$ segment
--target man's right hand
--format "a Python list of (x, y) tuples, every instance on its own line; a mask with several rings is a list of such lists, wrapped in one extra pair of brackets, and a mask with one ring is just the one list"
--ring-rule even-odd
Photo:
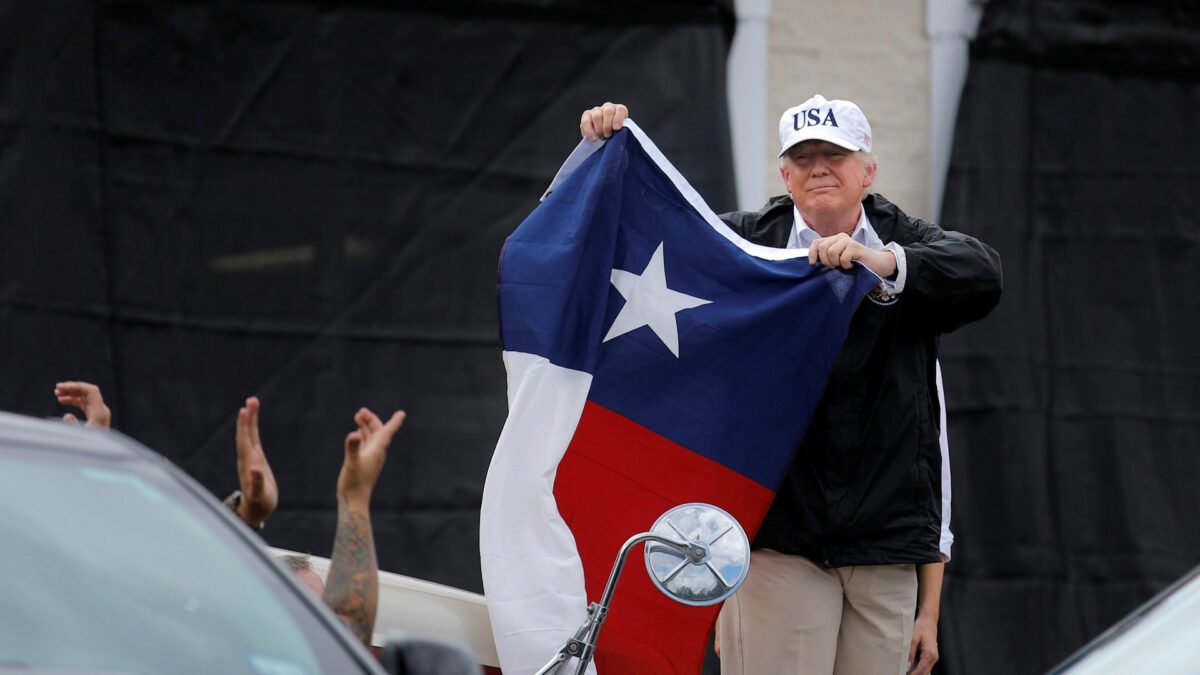
[(623, 104), (607, 102), (602, 105), (587, 110), (581, 115), (580, 130), (583, 138), (593, 141), (611, 138), (614, 132), (622, 128), (625, 120), (629, 114), (628, 108)]

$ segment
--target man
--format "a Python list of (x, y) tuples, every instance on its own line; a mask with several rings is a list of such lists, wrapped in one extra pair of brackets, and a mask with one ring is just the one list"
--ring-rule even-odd
[[(750, 574), (739, 592), (725, 604), (718, 621), (723, 674), (794, 673), (838, 674), (928, 673), (937, 659), (936, 635), (942, 577), (939, 409), (935, 380), (938, 336), (984, 316), (997, 304), (1002, 284), (999, 257), (992, 249), (972, 238), (911, 218), (879, 195), (868, 194), (878, 170), (869, 123), (857, 104), (817, 96), (785, 112), (780, 119), (780, 173), (789, 195), (772, 199), (761, 211), (725, 214), (721, 219), (742, 237), (754, 243), (783, 248), (807, 248), (809, 263), (848, 268), (858, 261), (879, 276), (882, 284), (860, 305), (805, 437), (754, 540)], [(588, 139), (609, 138), (629, 114), (624, 105), (606, 103), (583, 113), (580, 132)]]

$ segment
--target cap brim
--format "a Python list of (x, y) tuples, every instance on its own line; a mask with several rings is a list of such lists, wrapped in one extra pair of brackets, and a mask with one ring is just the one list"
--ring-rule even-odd
[(862, 147), (854, 144), (837, 135), (826, 130), (820, 127), (809, 127), (804, 130), (804, 132), (791, 139), (789, 144), (781, 150), (778, 156), (781, 157), (789, 151), (792, 147), (806, 141), (815, 140), (825, 141), (855, 152), (860, 151)]

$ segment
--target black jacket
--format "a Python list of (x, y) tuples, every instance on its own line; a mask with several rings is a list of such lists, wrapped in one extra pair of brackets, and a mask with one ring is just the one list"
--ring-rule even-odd
[[(879, 195), (870, 195), (862, 202), (868, 219), (883, 243), (897, 242), (904, 248), (908, 273), (903, 291), (890, 303), (870, 296), (860, 304), (804, 440), (752, 545), (803, 556), (825, 566), (938, 562), (941, 519), (939, 408), (935, 385), (935, 364), (939, 335), (986, 316), (1000, 299), (1002, 270), (997, 252), (975, 239), (910, 217)], [(788, 196), (773, 198), (759, 213), (735, 212), (721, 217), (735, 232), (753, 243), (786, 248), (793, 226), (793, 204)]]

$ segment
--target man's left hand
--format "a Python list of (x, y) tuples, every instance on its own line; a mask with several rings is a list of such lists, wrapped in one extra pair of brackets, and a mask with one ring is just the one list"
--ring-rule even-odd
[(908, 672), (912, 675), (928, 675), (939, 658), (937, 642), (937, 621), (927, 616), (918, 615), (914, 624), (913, 633), (908, 662)]
[(896, 257), (891, 251), (871, 249), (855, 240), (845, 233), (840, 233), (815, 240), (809, 248), (809, 264), (821, 264), (831, 267), (840, 267), (844, 269), (851, 269), (855, 261), (859, 261), (881, 278), (888, 278), (896, 272)]

